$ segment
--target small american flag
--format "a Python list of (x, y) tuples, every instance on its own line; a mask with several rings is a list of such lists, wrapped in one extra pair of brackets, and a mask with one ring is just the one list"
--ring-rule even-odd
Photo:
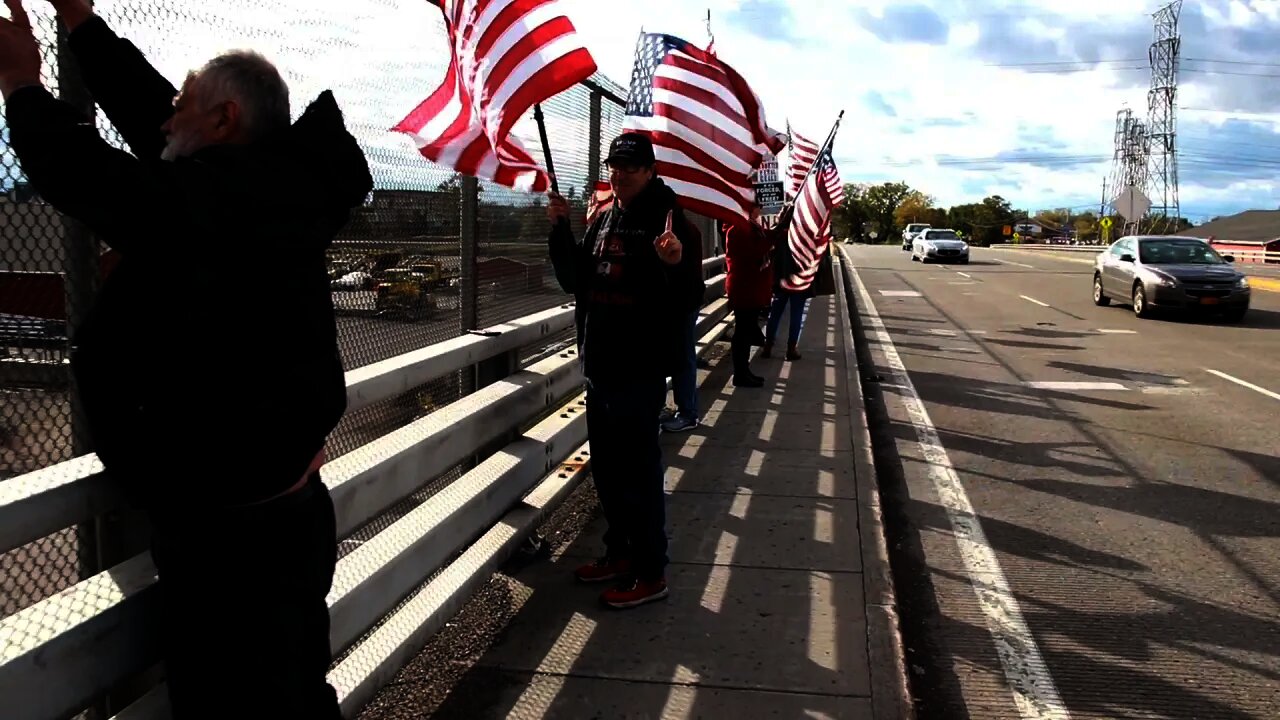
[(637, 47), (623, 129), (648, 134), (654, 145), (658, 173), (676, 193), (685, 209), (728, 223), (749, 218), (754, 196), (750, 175), (767, 153), (777, 153), (785, 147), (784, 136), (768, 127), (761, 102), (741, 76), (713, 54), (676, 37), (663, 34), (641, 34)]
[(431, 0), (444, 13), (452, 53), (449, 66), (441, 86), (392, 129), (412, 136), (423, 157), (466, 174), (486, 179), (516, 189), (543, 193), (550, 185), (548, 174), (510, 131), (529, 108), (593, 75), (597, 65), (555, 0)]
[(789, 141), (789, 157), (788, 178), (790, 182), (789, 193), (793, 197), (799, 193), (800, 186), (819, 152), (821, 146), (793, 131), (788, 122), (787, 130)]
[(788, 232), (788, 245), (796, 266), (796, 271), (782, 280), (781, 284), (784, 289), (796, 292), (806, 290), (812, 283), (818, 272), (821, 260), (831, 241), (830, 222), (832, 210), (844, 201), (843, 187), (831, 153), (831, 144), (829, 140), (827, 145), (818, 152), (813, 171), (804, 182), (797, 197), (793, 219)]

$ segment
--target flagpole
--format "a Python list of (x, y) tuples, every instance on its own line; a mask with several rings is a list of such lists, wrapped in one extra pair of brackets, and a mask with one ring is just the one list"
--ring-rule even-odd
[(535, 103), (534, 108), (534, 116), (537, 124), (546, 166), (549, 177), (552, 192), (559, 194), (555, 171), (543, 114), (540, 103)]
[(814, 161), (807, 170), (806, 174), (802, 181), (798, 186), (797, 191), (797, 198), (804, 188), (809, 178), (819, 163), (819, 160), (831, 145), (843, 117), (844, 110), (841, 110), (830, 132), (828, 137), (817, 154)]

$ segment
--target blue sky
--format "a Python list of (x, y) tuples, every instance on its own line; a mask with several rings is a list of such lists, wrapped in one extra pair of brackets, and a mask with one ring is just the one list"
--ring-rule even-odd
[[(840, 110), (846, 111), (835, 149), (842, 174), (848, 181), (904, 180), (950, 206), (998, 193), (1029, 210), (1066, 206), (1096, 210), (1110, 165), (1115, 114), (1125, 104), (1145, 117), (1150, 76), (1146, 60), (1156, 2), (1128, 0), (955, 0), (838, 2), (826, 0), (561, 0), (606, 75), (618, 81), (629, 78), (636, 35), (643, 28), (706, 43), (705, 12), (710, 8), (718, 53), (744, 75), (762, 98), (771, 124), (821, 139)], [(451, 174), (418, 158), (409, 140), (386, 130), (435, 87), (448, 61), (440, 13), (423, 0), (281, 0), (277, 2), (166, 0), (163, 10), (125, 11), (131, 0), (98, 0), (96, 5), (118, 30), (135, 41), (174, 82), (219, 50), (246, 46), (261, 50), (280, 64), (291, 84), (296, 114), (321, 90), (333, 87), (383, 186), (431, 186)], [(1188, 0), (1182, 14), (1184, 71), (1179, 99), (1183, 213), (1197, 220), (1248, 208), (1280, 208), (1280, 48), (1280, 3), (1269, 0)], [(549, 132), (566, 169), (585, 167), (585, 117), (571, 98), (549, 103)], [(516, 133), (536, 148), (532, 122), (518, 124)], [(30, 1), (32, 13), (47, 20), (46, 3)]]
[[(1126, 105), (1145, 118), (1150, 72), (1146, 58), (1153, 35), (1152, 13), (1164, 3), (1127, 0), (970, 0), (831, 2), (815, 0), (705, 0), (697, 4), (673, 0), (646, 0), (631, 14), (592, 0), (567, 0), (605, 71), (618, 77), (629, 69), (629, 40), (636, 31), (619, 16), (702, 43), (707, 38), (702, 17), (710, 6), (719, 55), (743, 73), (763, 98), (771, 122), (780, 128), (788, 118), (801, 133), (822, 137), (839, 110), (846, 110), (835, 150), (843, 177), (853, 181), (904, 180), (950, 205), (997, 193), (1028, 209), (1069, 206), (1096, 210), (1110, 166), (1116, 112)], [(1280, 207), (1280, 45), (1280, 4), (1269, 0), (1187, 0), (1182, 13), (1182, 68), (1179, 107), (1182, 205), (1186, 215), (1198, 220), (1243, 209)]]

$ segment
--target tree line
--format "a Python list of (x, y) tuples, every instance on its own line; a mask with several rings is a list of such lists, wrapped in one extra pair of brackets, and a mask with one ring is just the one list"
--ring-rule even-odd
[[(974, 244), (983, 245), (1013, 241), (1005, 232), (1020, 222), (1031, 221), (1042, 225), (1052, 234), (1069, 235), (1083, 242), (1098, 242), (1102, 234), (1097, 213), (1092, 211), (1077, 213), (1067, 209), (1040, 210), (1034, 213), (1012, 207), (1011, 203), (1000, 195), (988, 196), (981, 201), (944, 208), (937, 206), (935, 198), (902, 182), (888, 182), (879, 184), (846, 184), (844, 203), (833, 211), (832, 222), (834, 237), (869, 243), (892, 243), (901, 241), (901, 231), (910, 223), (927, 223), (932, 226), (950, 228), (960, 232)], [(1184, 218), (1178, 218), (1176, 222), (1160, 216), (1147, 216), (1138, 222), (1136, 233), (1174, 233), (1194, 226)], [(1125, 218), (1112, 213), (1112, 238), (1116, 238), (1127, 223)]]

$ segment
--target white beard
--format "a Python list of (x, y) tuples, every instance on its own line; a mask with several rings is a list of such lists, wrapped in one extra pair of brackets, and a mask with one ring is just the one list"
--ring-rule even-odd
[(193, 154), (200, 149), (198, 138), (193, 134), (188, 134), (184, 136), (174, 135), (170, 135), (165, 146), (160, 156), (162, 160), (171, 162), (180, 157), (187, 157)]

